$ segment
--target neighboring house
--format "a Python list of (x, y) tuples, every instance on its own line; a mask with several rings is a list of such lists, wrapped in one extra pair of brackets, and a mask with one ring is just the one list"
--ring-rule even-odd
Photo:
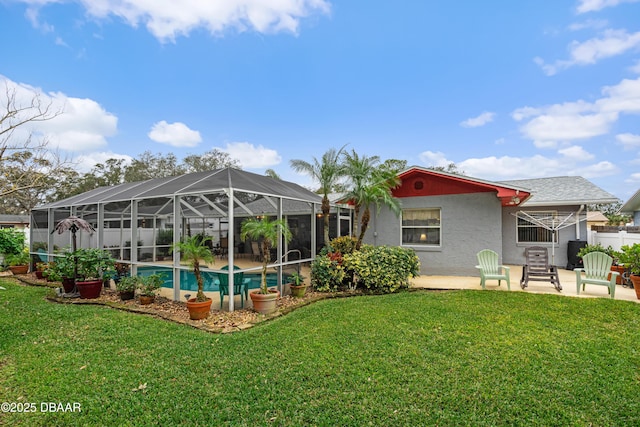
[[(393, 191), (394, 196), (400, 199), (403, 212), (399, 218), (386, 207), (372, 210), (372, 220), (365, 241), (377, 245), (398, 245), (413, 248), (421, 259), (421, 273), (429, 275), (476, 275), (477, 252), (487, 248), (498, 252), (504, 264), (524, 264), (524, 248), (536, 245), (544, 246), (554, 253), (554, 265), (567, 266), (570, 241), (587, 241), (586, 205), (597, 203), (613, 203), (619, 199), (581, 177), (562, 177), (494, 182), (417, 167), (412, 167), (398, 175), (402, 180), (401, 186)], [(557, 231), (553, 249), (551, 245), (554, 233), (527, 218), (538, 218), (542, 213), (553, 219)]]
[(589, 211), (586, 218), (588, 231), (593, 226), (606, 226), (608, 223), (608, 219), (602, 212), (598, 211)]
[(30, 219), (29, 215), (18, 215), (4, 214), (0, 214), (0, 228), (9, 228), (24, 229), (28, 228)]
[(624, 215), (631, 215), (633, 218), (633, 225), (640, 226), (640, 190), (638, 190), (628, 201), (624, 203), (619, 212)]

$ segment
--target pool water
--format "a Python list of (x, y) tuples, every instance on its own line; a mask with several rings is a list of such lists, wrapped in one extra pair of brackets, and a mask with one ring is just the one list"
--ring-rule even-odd
[[(160, 267), (143, 266), (138, 268), (138, 274), (142, 276), (147, 276), (153, 274), (159, 274), (164, 276), (164, 282), (162, 287), (173, 289), (173, 283), (172, 268)], [(180, 289), (186, 291), (197, 291), (197, 283), (193, 272), (184, 270), (180, 270)], [(218, 292), (220, 288), (214, 283), (217, 278), (217, 273), (202, 271), (201, 273), (204, 283), (204, 292)], [(257, 289), (260, 287), (261, 273), (244, 273), (244, 278), (252, 279), (248, 286), (249, 289)], [(277, 273), (267, 273), (267, 285), (270, 287), (277, 286)], [(288, 275), (283, 273), (283, 284), (288, 282)]]

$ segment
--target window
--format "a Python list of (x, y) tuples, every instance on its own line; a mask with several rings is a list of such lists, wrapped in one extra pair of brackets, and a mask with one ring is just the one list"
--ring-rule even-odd
[[(523, 218), (519, 217), (517, 219), (517, 243), (551, 243), (553, 236), (553, 232), (535, 223)], [(556, 212), (536, 212), (536, 216), (546, 216), (551, 217), (556, 215)]]
[(437, 209), (407, 209), (402, 211), (402, 245), (422, 245), (439, 246), (441, 239), (441, 210)]

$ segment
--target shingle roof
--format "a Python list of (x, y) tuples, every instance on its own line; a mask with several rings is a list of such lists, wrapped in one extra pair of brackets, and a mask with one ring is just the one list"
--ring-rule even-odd
[(544, 178), (502, 181), (503, 184), (512, 185), (526, 188), (531, 190), (532, 197), (522, 205), (526, 206), (574, 205), (587, 204), (599, 204), (614, 203), (620, 201), (617, 197), (597, 186), (583, 177), (577, 176), (564, 176)]
[(640, 190), (638, 190), (628, 201), (624, 203), (620, 210), (621, 213), (631, 215), (636, 211), (640, 211)]
[(28, 215), (22, 215), (4, 214), (0, 214), (0, 223), (24, 224), (28, 224), (30, 219)]

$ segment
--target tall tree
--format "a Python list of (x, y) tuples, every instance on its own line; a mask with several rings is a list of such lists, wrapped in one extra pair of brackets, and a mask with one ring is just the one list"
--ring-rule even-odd
[(201, 155), (194, 154), (186, 156), (183, 160), (183, 168), (188, 172), (198, 172), (209, 171), (229, 167), (237, 169), (241, 169), (239, 161), (233, 158), (227, 153), (217, 149), (213, 149)]
[(397, 175), (397, 171), (383, 167), (378, 167), (372, 173), (370, 179), (364, 187), (361, 195), (361, 203), (365, 208), (362, 216), (360, 233), (355, 248), (360, 249), (365, 234), (367, 230), (370, 219), (370, 209), (373, 204), (379, 210), (382, 205), (389, 207), (391, 211), (398, 215), (401, 213), (401, 206), (399, 200), (394, 198), (391, 190), (399, 186), (401, 182)]
[(144, 151), (139, 158), (133, 160), (130, 165), (126, 168), (125, 177), (125, 182), (135, 182), (150, 179), (177, 176), (185, 173), (185, 167), (178, 164), (177, 156), (170, 153), (164, 156), (161, 154), (154, 154), (149, 151)]
[(320, 161), (313, 156), (313, 163), (297, 159), (290, 160), (290, 165), (296, 172), (308, 174), (313, 180), (318, 182), (320, 186), (318, 192), (323, 195), (322, 202), (322, 207), (324, 230), (324, 240), (325, 246), (329, 247), (330, 242), (329, 231), (329, 225), (330, 203), (328, 196), (345, 173), (345, 168), (341, 161), (341, 157), (345, 147), (344, 146), (338, 150), (332, 148), (325, 152)]
[(380, 160), (379, 156), (360, 156), (354, 149), (350, 153), (345, 151), (344, 158), (345, 172), (349, 181), (346, 194), (344, 198), (350, 201), (354, 204), (354, 217), (353, 236), (357, 238), (359, 225), (361, 207), (366, 195), (367, 188), (370, 183), (373, 173)]
[[(33, 132), (28, 130), (38, 123), (53, 119), (64, 112), (60, 110), (55, 110), (51, 102), (44, 100), (40, 94), (35, 93), (29, 101), (19, 99), (17, 89), (10, 87), (9, 83), (5, 81), (5, 90), (0, 95), (0, 198), (6, 201), (9, 197), (14, 199), (8, 204), (15, 207), (24, 204), (24, 209), (28, 210), (29, 206), (13, 196), (24, 192), (31, 193), (35, 190), (40, 190), (49, 185), (48, 176), (56, 176), (59, 170), (65, 167), (69, 163), (55, 150), (50, 149), (48, 140), (44, 138), (38, 138)], [(28, 199), (34, 199), (32, 193)]]

